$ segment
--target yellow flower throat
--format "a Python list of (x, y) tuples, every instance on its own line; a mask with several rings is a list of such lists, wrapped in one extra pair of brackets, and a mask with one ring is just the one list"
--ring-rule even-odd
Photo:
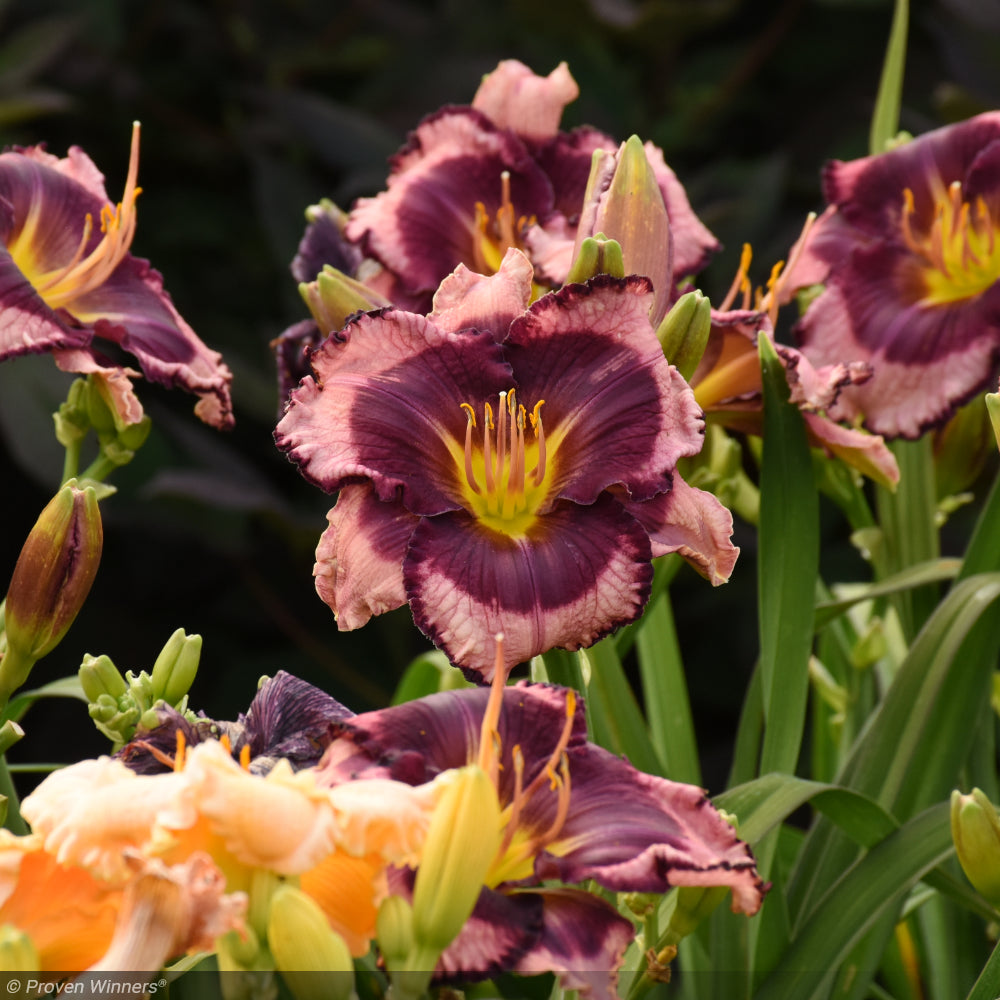
[(924, 262), (922, 269), (926, 292), (921, 304), (932, 306), (946, 305), (980, 295), (1000, 277), (1000, 242), (997, 238), (998, 220), (993, 219), (989, 208), (981, 196), (971, 202), (964, 200), (961, 183), (955, 180), (945, 190), (940, 185), (936, 194), (933, 221), (926, 233), (915, 233), (911, 222), (915, 209), (913, 193), (909, 188), (904, 190), (900, 225), (905, 245)]
[(467, 402), (460, 405), (468, 417), (461, 467), (463, 471), (462, 491), (468, 508), (482, 524), (498, 532), (514, 537), (523, 536), (534, 522), (536, 512), (547, 494), (550, 475), (541, 410), (545, 400), (539, 400), (530, 412), (516, 401), (516, 389), (499, 393), (496, 419), (490, 402), (484, 403), (481, 438), (477, 441), (477, 418), (473, 406)]

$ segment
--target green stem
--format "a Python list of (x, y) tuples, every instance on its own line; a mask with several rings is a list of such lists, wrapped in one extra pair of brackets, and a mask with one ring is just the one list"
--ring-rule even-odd
[(65, 454), (62, 478), (62, 485), (77, 476), (82, 444), (82, 437), (75, 439), (65, 446)]
[(7, 763), (6, 755), (0, 755), (0, 795), (6, 796), (6, 814), (4, 826), (15, 834), (24, 835), (28, 833), (28, 828), (20, 813), (19, 800)]
[(79, 477), (80, 479), (93, 480), (101, 483), (114, 469), (118, 467), (118, 463), (113, 462), (102, 453), (90, 464)]

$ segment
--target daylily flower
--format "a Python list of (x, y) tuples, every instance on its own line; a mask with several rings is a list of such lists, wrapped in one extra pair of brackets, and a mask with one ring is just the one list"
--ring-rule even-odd
[(826, 282), (825, 291), (813, 300), (798, 327), (803, 353), (818, 367), (849, 357), (871, 363), (873, 375), (865, 384), (844, 389), (829, 412), (835, 420), (863, 420), (867, 428), (890, 437), (914, 437), (944, 422), (958, 406), (993, 382), (1000, 359), (1000, 182), (1000, 113), (993, 112), (928, 133), (883, 153), (848, 162), (833, 161), (824, 168), (823, 187), (829, 207), (809, 235), (791, 286)]
[[(620, 141), (587, 126), (567, 133), (557, 130), (564, 106), (577, 97), (579, 90), (564, 62), (544, 78), (516, 60), (504, 60), (482, 82), (470, 106), (448, 106), (424, 119), (392, 160), (387, 190), (375, 197), (359, 199), (350, 214), (344, 233), (399, 281), (399, 291), (415, 298), (416, 302), (392, 301), (425, 313), (438, 284), (461, 263), (485, 275), (496, 270), (510, 246), (526, 251), (535, 266), (535, 281), (552, 287), (564, 283), (572, 262), (576, 232), (594, 151), (617, 152)], [(665, 204), (674, 241), (674, 280), (699, 271), (719, 244), (693, 213), (683, 188), (657, 148), (647, 142), (645, 149)]]
[(96, 877), (114, 882), (127, 875), (130, 851), (174, 865), (200, 854), (208, 855), (225, 877), (226, 892), (253, 892), (261, 873), (298, 877), (302, 889), (315, 899), (355, 956), (366, 953), (374, 933), (376, 907), (386, 893), (386, 866), (415, 862), (439, 790), (431, 785), (418, 790), (382, 778), (336, 789), (318, 787), (312, 768), (294, 772), (287, 761), (279, 761), (264, 777), (249, 773), (247, 747), (237, 763), (222, 742), (209, 740), (186, 751), (180, 739), (175, 770), (155, 775), (137, 775), (120, 760), (107, 757), (78, 762), (48, 776), (22, 804), (22, 814), (59, 864), (83, 866)]
[[(560, 884), (592, 880), (612, 891), (664, 892), (673, 886), (729, 886), (734, 912), (754, 914), (765, 893), (750, 851), (697, 788), (644, 774), (613, 754), (587, 741), (583, 708), (574, 691), (547, 684), (504, 684), (503, 653), (498, 650), (493, 687), (446, 692), (334, 723), (334, 739), (319, 769), (320, 782), (338, 788), (368, 777), (392, 778), (419, 786), (474, 763), (491, 777), (501, 812), (500, 846), (488, 870), (471, 916), (436, 966), (439, 976), (476, 980), (505, 970), (524, 974), (557, 971), (564, 987), (614, 997), (615, 972), (634, 933), (633, 924), (596, 895)], [(401, 868), (390, 881), (394, 893), (410, 896), (417, 872)], [(454, 851), (461, 858), (464, 837), (477, 834), (465, 828), (455, 831)]]
[[(775, 315), (786, 288), (779, 268), (774, 269), (768, 290), (751, 306), (747, 272), (752, 254), (746, 246), (730, 293), (711, 314), (712, 324), (705, 352), (690, 380), (697, 401), (704, 411), (707, 420), (737, 432), (760, 436), (762, 432), (762, 387), (757, 338), (762, 335), (773, 339)], [(871, 366), (863, 362), (839, 360), (816, 369), (805, 354), (787, 345), (775, 343), (775, 350), (784, 367), (790, 390), (790, 401), (801, 409), (810, 445), (835, 456), (881, 484), (893, 488), (899, 481), (898, 463), (881, 436), (839, 424), (829, 417), (844, 390), (867, 382), (872, 376)], [(738, 289), (743, 288), (742, 302), (735, 301)], [(793, 249), (791, 268), (797, 267)]]
[(106, 382), (106, 392), (126, 425), (139, 422), (143, 412), (129, 381), (140, 374), (103, 357), (98, 346), (102, 340), (133, 355), (146, 377), (167, 387), (178, 387), (200, 396), (195, 412), (206, 422), (223, 429), (233, 424), (230, 388), (231, 374), (218, 353), (209, 349), (177, 313), (159, 275), (146, 261), (131, 255), (130, 247), (135, 233), (139, 130), (134, 126), (128, 174), (121, 202), (113, 206), (105, 193), (103, 177), (86, 153), (74, 146), (62, 160), (38, 146), (11, 149), (0, 154), (0, 360), (28, 353), (51, 353), (62, 370), (94, 374)]
[(703, 441), (703, 420), (688, 385), (665, 360), (648, 317), (652, 291), (646, 278), (614, 279), (604, 276), (548, 294), (529, 307), (533, 268), (523, 253), (512, 248), (495, 276), (482, 277), (462, 266), (442, 285), (429, 317), (391, 309), (362, 315), (312, 354), (313, 371), (295, 391), (274, 436), (309, 481), (340, 493), (317, 551), (317, 589), (345, 629), (357, 628), (374, 615), (409, 602), (417, 625), (467, 673), (490, 679), (494, 633), (508, 635), (507, 667), (553, 647), (581, 648), (639, 615), (649, 594), (652, 556), (678, 551), (716, 584), (728, 579), (738, 551), (731, 543), (732, 517), (711, 495), (686, 486), (674, 469), (679, 458), (697, 453)]

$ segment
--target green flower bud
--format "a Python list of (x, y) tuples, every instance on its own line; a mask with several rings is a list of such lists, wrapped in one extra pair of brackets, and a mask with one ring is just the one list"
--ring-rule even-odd
[(347, 1000), (354, 991), (353, 961), (344, 939), (333, 930), (319, 905), (300, 889), (286, 884), (277, 889), (272, 896), (267, 932), (268, 944), (277, 969), (297, 1000)]
[(12, 924), (5, 924), (0, 929), (0, 972), (40, 972), (40, 962), (37, 950), (30, 936)]
[(666, 944), (675, 944), (693, 932), (703, 920), (713, 912), (726, 896), (728, 888), (724, 886), (712, 887), (680, 887), (677, 891), (677, 901), (669, 922), (665, 936)]
[(88, 410), (89, 382), (87, 378), (78, 378), (71, 385), (66, 401), (61, 404), (58, 411), (53, 416), (55, 427), (55, 435), (60, 444), (67, 448), (72, 447), (85, 437), (91, 426)]
[(330, 265), (325, 265), (323, 270), (314, 281), (300, 284), (299, 291), (322, 333), (327, 335), (342, 328), (348, 317), (357, 312), (381, 308), (390, 304), (389, 300), (370, 289), (363, 282), (353, 279)]
[(994, 432), (998, 446), (1000, 448), (1000, 393), (990, 393), (985, 395), (985, 401), (988, 413)]
[(7, 595), (5, 623), (8, 648), (0, 664), (0, 694), (5, 699), (24, 682), (33, 663), (55, 648), (69, 629), (88, 594), (99, 565), (103, 542), (103, 532), (96, 494), (92, 488), (78, 489), (75, 480), (70, 480), (46, 506), (25, 542), (15, 567)]
[(951, 799), (951, 829), (958, 859), (968, 879), (981, 895), (994, 905), (1000, 905), (1000, 820), (993, 805), (981, 790), (974, 788), (970, 794), (964, 795), (958, 791), (953, 791)]
[(706, 348), (711, 327), (711, 310), (709, 300), (699, 291), (695, 290), (682, 295), (673, 305), (657, 329), (657, 336), (663, 347), (665, 358), (677, 368), (685, 379), (691, 379)]
[(626, 272), (620, 244), (616, 241), (605, 237), (601, 232), (595, 236), (584, 238), (567, 277), (567, 282), (583, 282), (598, 274), (607, 274), (616, 278), (623, 278)]
[(407, 900), (397, 895), (390, 895), (380, 905), (376, 920), (376, 939), (387, 968), (391, 973), (402, 967), (413, 946), (413, 921), (412, 908)]
[(477, 765), (470, 765), (441, 775), (446, 784), (432, 816), (414, 886), (413, 897), (413, 931), (417, 949), (427, 956), (433, 951), (435, 960), (428, 965), (407, 963), (410, 969), (433, 968), (437, 958), (461, 930), (472, 911), (483, 887), (486, 875), (500, 847), (502, 826), (500, 809), (495, 789), (486, 772)]
[(90, 702), (97, 702), (103, 695), (116, 701), (128, 691), (128, 685), (110, 658), (104, 654), (96, 657), (86, 653), (78, 671), (78, 676), (85, 695)]
[(161, 699), (171, 706), (177, 706), (188, 692), (195, 678), (199, 664), (203, 639), (199, 634), (187, 636), (183, 629), (178, 628), (170, 637), (155, 661), (151, 675), (153, 700)]

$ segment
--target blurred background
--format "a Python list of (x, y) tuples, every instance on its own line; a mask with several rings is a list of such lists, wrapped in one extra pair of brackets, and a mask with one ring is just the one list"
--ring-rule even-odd
[[(385, 187), (386, 160), (422, 116), (447, 103), (469, 103), (481, 77), (503, 58), (516, 57), (544, 75), (565, 59), (582, 89), (562, 125), (592, 124), (622, 139), (634, 132), (661, 145), (700, 216), (726, 246), (699, 283), (717, 301), (731, 282), (743, 241), (753, 244), (755, 283), (789, 250), (808, 211), (820, 208), (819, 171), (826, 158), (862, 156), (892, 13), (890, 0), (206, 0), (9, 0), (0, 3), (0, 145), (45, 143), (55, 155), (80, 144), (104, 173), (112, 200), (124, 186), (131, 121), (142, 121), (139, 226), (132, 252), (153, 261), (182, 315), (233, 369), (236, 430), (221, 435), (192, 416), (193, 398), (140, 382), (138, 393), (153, 421), (153, 433), (132, 464), (110, 477), (119, 492), (104, 502), (105, 556), (89, 602), (59, 649), (36, 667), (31, 687), (76, 671), (83, 653), (108, 653), (122, 671), (146, 669), (176, 627), (204, 635), (202, 664), (191, 703), (215, 718), (233, 718), (250, 703), (259, 677), (284, 668), (314, 682), (357, 711), (386, 705), (409, 659), (428, 647), (405, 608), (343, 634), (312, 587), (313, 553), (332, 500), (306, 483), (274, 447), (271, 435), (280, 406), (270, 341), (306, 313), (287, 268), (303, 231), (305, 206), (328, 196), (344, 207)], [(728, 770), (735, 721), (757, 650), (753, 532), (736, 526), (743, 554), (730, 584), (715, 591), (686, 567), (671, 587), (708, 786), (718, 792)], [(914, 133), (1000, 106), (1000, 2), (996, 0), (913, 0), (901, 125)], [(44, 356), (0, 364), (0, 578), (7, 580), (25, 535), (57, 486), (63, 462), (50, 419), (71, 382)], [(32, 709), (11, 761), (75, 760), (107, 749), (80, 703), (51, 700)], [(834, 578), (867, 576), (834, 511), (825, 511), (824, 569)]]

